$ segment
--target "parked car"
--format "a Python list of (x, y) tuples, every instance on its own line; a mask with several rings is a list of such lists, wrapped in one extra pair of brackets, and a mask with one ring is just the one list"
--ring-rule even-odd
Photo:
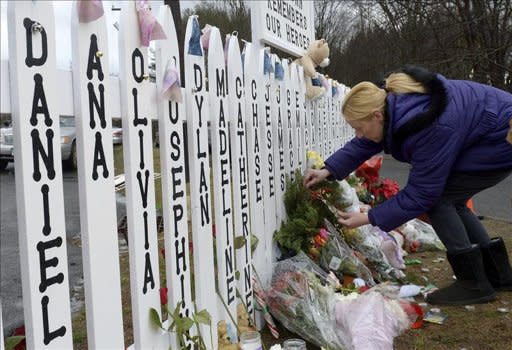
[(8, 126), (0, 128), (0, 171), (4, 170), (7, 167), (8, 163), (14, 160), (13, 151), (13, 140), (12, 127)]
[[(76, 133), (76, 125), (74, 116), (60, 116), (61, 149), (61, 153), (62, 159), (71, 169), (77, 169)], [(13, 131), (11, 125), (0, 129), (0, 171), (5, 169), (7, 167), (8, 163), (14, 161), (13, 146)], [(112, 130), (113, 144), (122, 144), (122, 128), (113, 127)]]
[(123, 133), (122, 132), (122, 128), (112, 127), (112, 134), (113, 144), (116, 145), (121, 144), (122, 142), (122, 137)]

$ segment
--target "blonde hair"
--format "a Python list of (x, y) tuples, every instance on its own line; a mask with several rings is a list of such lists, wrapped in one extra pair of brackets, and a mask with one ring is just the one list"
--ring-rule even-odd
[(373, 111), (384, 111), (387, 92), (391, 92), (400, 94), (407, 93), (427, 93), (424, 86), (405, 73), (393, 73), (388, 76), (385, 81), (385, 88), (381, 88), (370, 82), (363, 82), (356, 84), (345, 97), (343, 102), (342, 113), (347, 121), (366, 119)]

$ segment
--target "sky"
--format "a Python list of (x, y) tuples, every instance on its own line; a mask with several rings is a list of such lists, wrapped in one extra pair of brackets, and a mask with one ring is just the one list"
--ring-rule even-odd
[[(60, 0), (58, 1), (53, 1), (55, 22), (57, 36), (56, 37), (56, 50), (59, 54), (56, 57), (57, 68), (66, 70), (70, 70), (71, 66), (71, 27), (70, 25), (72, 6), (73, 1), (68, 1)], [(112, 11), (112, 5), (119, 7), (122, 1), (103, 1), (109, 38), (109, 58), (110, 72), (114, 74), (118, 73), (117, 36), (117, 31), (113, 25), (119, 18), (119, 11)], [(1, 60), (8, 60), (9, 56), (8, 51), (7, 5), (9, 1), (5, 0), (0, 0), (0, 7), (1, 14), (0, 19), (0, 56)], [(149, 0), (153, 13), (158, 14), (158, 7), (163, 4), (163, 0)], [(198, 1), (185, 1), (181, 0), (180, 3), (182, 12), (188, 8), (194, 7)]]

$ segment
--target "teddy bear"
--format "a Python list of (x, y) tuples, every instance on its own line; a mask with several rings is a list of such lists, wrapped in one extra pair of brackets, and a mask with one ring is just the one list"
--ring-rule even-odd
[(232, 343), (228, 333), (226, 321), (222, 320), (220, 321), (219, 321), (217, 325), (218, 339), (218, 349), (221, 350), (238, 350), (239, 348), (238, 344), (236, 344)]
[(304, 70), (304, 78), (306, 86), (306, 97), (311, 100), (313, 100), (319, 97), (325, 92), (325, 88), (321, 84), (319, 75), (316, 70), (316, 66), (324, 67), (328, 66), (330, 62), (329, 60), (330, 50), (327, 41), (324, 39), (320, 39), (312, 42), (309, 46), (304, 56), (294, 61), (296, 63), (302, 66)]
[(247, 331), (254, 331), (255, 329), (251, 326), (250, 317), (245, 307), (241, 302), (237, 306), (237, 324), (240, 334)]

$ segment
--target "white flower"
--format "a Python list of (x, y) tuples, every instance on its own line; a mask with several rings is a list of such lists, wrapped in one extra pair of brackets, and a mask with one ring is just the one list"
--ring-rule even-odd
[(282, 348), (280, 344), (276, 344), (272, 346), (271, 346), (269, 350), (282, 350)]
[(359, 294), (355, 292), (353, 292), (346, 295), (340, 294), (341, 293), (336, 293), (335, 296), (336, 300), (341, 302), (349, 300), (351, 300), (355, 299), (359, 297)]

